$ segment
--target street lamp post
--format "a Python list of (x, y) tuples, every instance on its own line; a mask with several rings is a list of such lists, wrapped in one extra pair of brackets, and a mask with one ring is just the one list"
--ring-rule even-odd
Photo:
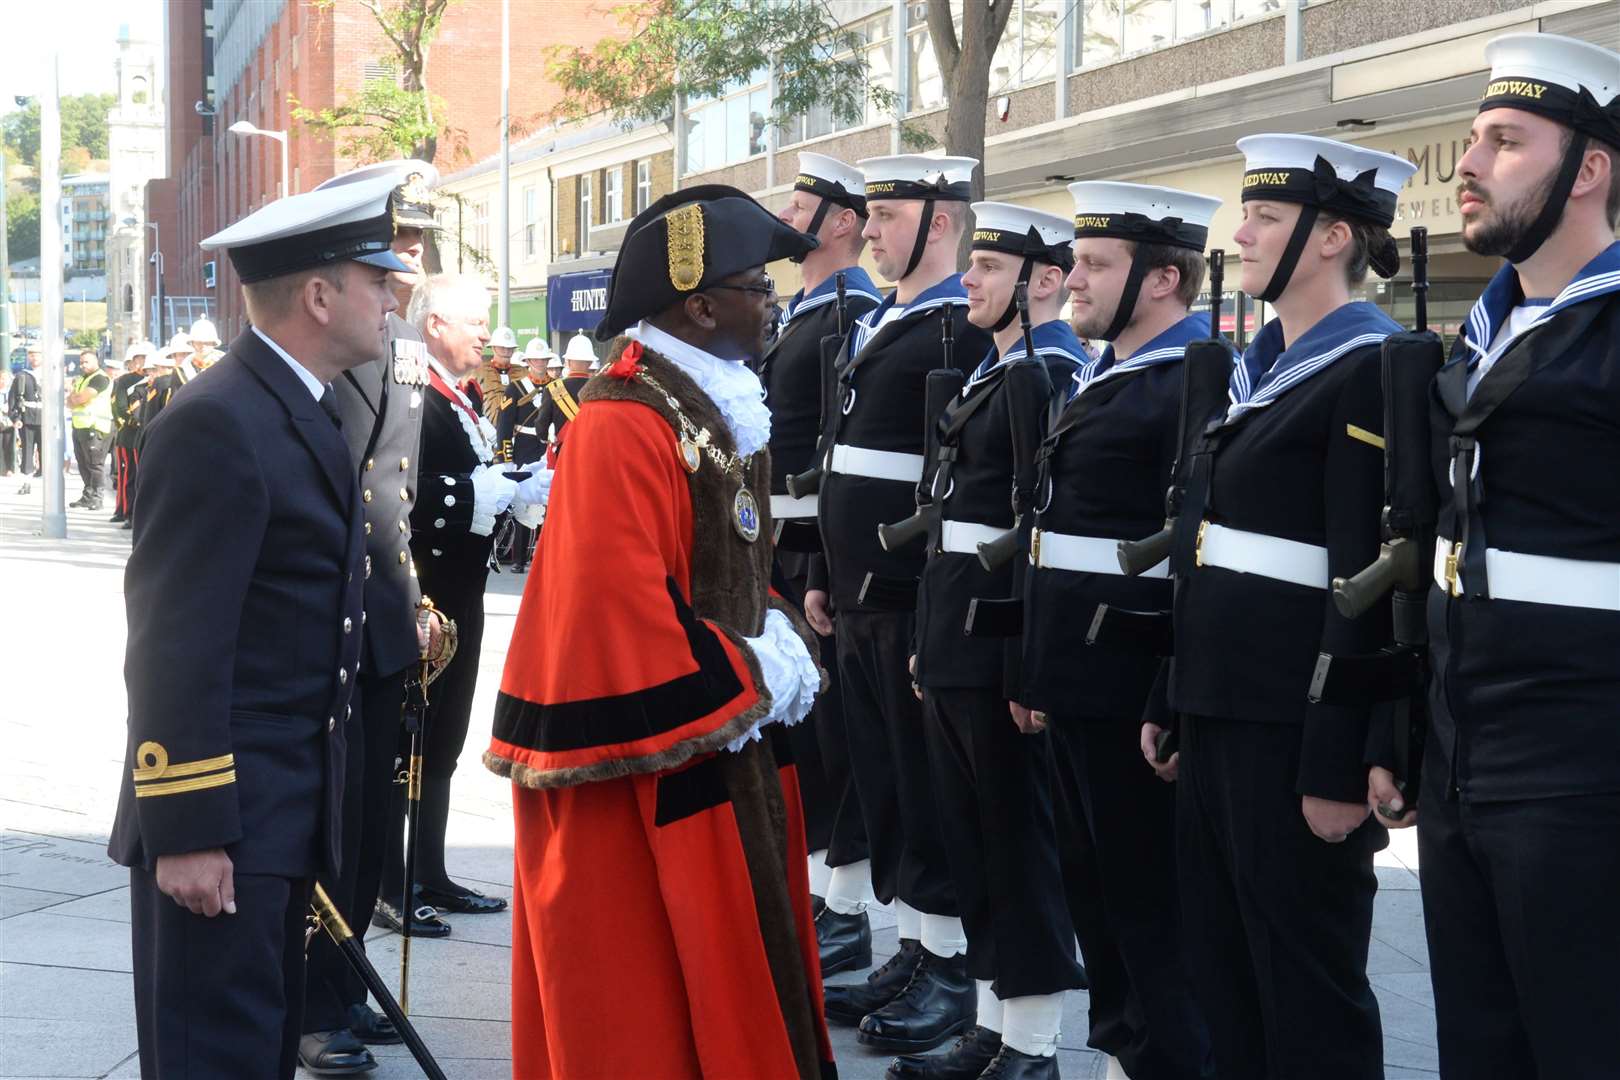
[[(155, 267), (155, 286), (154, 295), (156, 306), (155, 328), (156, 342), (160, 347), (164, 343), (163, 293), (163, 256), (161, 248), (161, 236), (159, 223), (149, 222), (144, 226), (154, 232), (153, 253), (147, 261)], [(123, 220), (123, 225), (130, 227), (139, 224), (134, 217), (128, 217)]]
[(246, 120), (239, 120), (231, 125), (227, 130), (236, 135), (256, 135), (271, 138), (281, 144), (280, 174), (281, 178), (281, 196), (291, 195), (288, 176), (289, 172), (288, 158), (289, 154), (288, 131), (274, 131), (261, 129)]

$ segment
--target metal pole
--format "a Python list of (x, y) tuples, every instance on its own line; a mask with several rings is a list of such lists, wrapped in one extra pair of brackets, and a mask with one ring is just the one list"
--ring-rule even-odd
[(510, 124), (509, 103), (510, 59), (510, 0), (502, 0), (501, 76), (500, 201), (498, 221), (499, 241), (497, 248), (498, 297), (498, 326), (509, 326), (510, 287), (509, 280), (510, 228), (510, 156), (509, 133)]
[(9, 366), (12, 347), (11, 340), (10, 298), (9, 287), (9, 256), (7, 240), (8, 224), (5, 206), (7, 161), (5, 149), (0, 146), (0, 363)]
[(289, 158), (290, 154), (289, 135), (284, 133), (278, 140), (281, 150), (281, 196), (285, 197), (291, 194), (289, 179)]
[(64, 369), (62, 327), (63, 307), (63, 262), (60, 237), (62, 196), (60, 171), (61, 137), (59, 90), (59, 57), (53, 53), (48, 65), (48, 83), (41, 97), (39, 174), (41, 187), (40, 227), (41, 321), (41, 347), (43, 351), (41, 462), (43, 473), (41, 535), (47, 538), (67, 537), (65, 510)]
[(153, 254), (149, 261), (153, 267), (155, 286), (154, 292), (155, 306), (155, 343), (160, 349), (165, 345), (163, 302), (163, 258), (161, 244), (160, 223), (148, 222), (145, 227), (153, 231)]

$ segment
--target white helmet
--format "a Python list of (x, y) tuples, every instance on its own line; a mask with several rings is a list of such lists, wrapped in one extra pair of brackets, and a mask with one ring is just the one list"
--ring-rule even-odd
[(545, 366), (548, 371), (561, 371), (564, 367), (564, 360), (554, 353), (548, 358)]
[(196, 320), (193, 324), (190, 331), (190, 340), (194, 342), (212, 345), (220, 344), (221, 340), (213, 323), (210, 319), (204, 317)]
[(588, 338), (584, 333), (576, 333), (568, 342), (564, 355), (564, 359), (569, 362), (594, 364), (597, 358)]
[(510, 327), (500, 326), (493, 333), (490, 339), (490, 343), (492, 347), (510, 348), (517, 349), (517, 340), (514, 332)]
[(546, 360), (554, 357), (555, 353), (544, 337), (536, 336), (529, 341), (523, 353), (524, 358), (529, 361)]
[(156, 346), (147, 339), (131, 343), (126, 349), (124, 360), (126, 367), (137, 357), (152, 357), (157, 351)]

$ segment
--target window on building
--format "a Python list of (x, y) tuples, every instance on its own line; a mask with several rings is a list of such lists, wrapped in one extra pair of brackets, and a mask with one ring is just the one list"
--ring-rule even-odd
[(716, 169), (765, 152), (767, 145), (766, 129), (770, 111), (766, 82), (768, 73), (762, 68), (752, 73), (749, 78), (725, 89), (719, 96), (689, 102), (686, 112), (687, 171), (691, 173)]
[(525, 260), (532, 261), (538, 256), (539, 212), (538, 190), (534, 185), (528, 185), (522, 189), (522, 200), (524, 219), (523, 244)]
[[(887, 3), (876, 3), (869, 0), (832, 0), (829, 7), (840, 17), (846, 20), (845, 29), (851, 32), (865, 55), (868, 67), (867, 80), (869, 84), (890, 89), (895, 89), (893, 20)], [(869, 97), (860, 114), (848, 121), (835, 117), (829, 106), (817, 105), (803, 115), (791, 118), (779, 130), (779, 144), (786, 145), (823, 137), (835, 132), (882, 122), (887, 117)]]
[(487, 200), (479, 200), (473, 204), (472, 215), (471, 244), (473, 250), (480, 257), (487, 260), (490, 256), (489, 215), (489, 204)]
[(636, 180), (634, 199), (634, 212), (638, 214), (647, 208), (652, 200), (651, 195), (651, 161), (646, 159), (635, 162)]
[(1228, 27), (1236, 21), (1273, 14), (1282, 9), (1282, 0), (1080, 0), (1071, 19), (1081, 68), (1088, 67), (1162, 48)]
[(594, 192), (594, 174), (583, 174), (578, 177), (577, 221), (578, 225), (578, 252), (590, 251), (590, 229), (593, 223), (592, 208)]
[(623, 194), (622, 189), (623, 171), (621, 166), (613, 166), (604, 170), (604, 223), (611, 223), (623, 220)]

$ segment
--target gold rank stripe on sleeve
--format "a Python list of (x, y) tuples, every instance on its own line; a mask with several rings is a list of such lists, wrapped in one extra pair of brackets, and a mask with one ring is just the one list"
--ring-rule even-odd
[(1353, 424), (1346, 424), (1346, 434), (1353, 439), (1360, 441), (1381, 450), (1385, 449), (1385, 439), (1379, 435)]
[(563, 413), (566, 420), (572, 421), (579, 411), (579, 406), (564, 384), (561, 378), (547, 384), (545, 388)]
[(189, 762), (170, 763), (166, 747), (155, 741), (146, 741), (139, 746), (136, 756), (137, 766), (132, 770), (137, 798), (182, 793), (226, 785), (235, 782), (234, 755), (229, 753)]

